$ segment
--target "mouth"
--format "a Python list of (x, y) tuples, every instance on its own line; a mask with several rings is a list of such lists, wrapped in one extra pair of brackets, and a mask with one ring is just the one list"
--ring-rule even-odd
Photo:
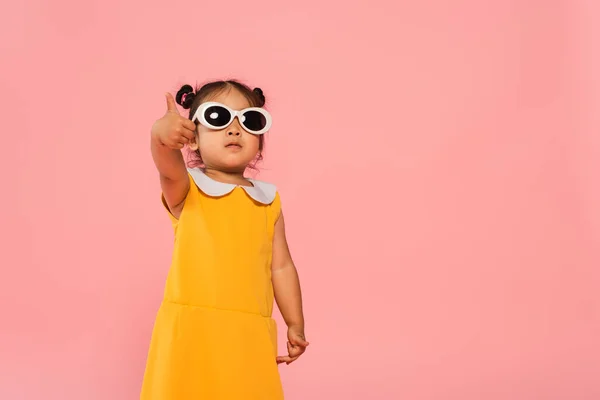
[(231, 143), (225, 146), (227, 147), (225, 148), (240, 149), (243, 147), (240, 144), (236, 143)]

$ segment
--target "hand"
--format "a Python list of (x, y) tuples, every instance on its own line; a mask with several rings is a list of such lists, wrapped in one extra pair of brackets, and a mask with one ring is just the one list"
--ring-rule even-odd
[(197, 148), (195, 132), (196, 126), (193, 122), (188, 119), (181, 116), (177, 109), (175, 101), (170, 93), (166, 93), (167, 110), (164, 116), (156, 121), (152, 127), (151, 135), (163, 145), (172, 149), (182, 149), (187, 143), (193, 151)]
[(287, 341), (288, 355), (286, 356), (277, 356), (277, 364), (285, 363), (288, 365), (296, 360), (305, 352), (306, 348), (309, 344), (305, 339), (304, 333), (304, 329), (299, 327), (289, 327), (288, 330), (288, 343)]

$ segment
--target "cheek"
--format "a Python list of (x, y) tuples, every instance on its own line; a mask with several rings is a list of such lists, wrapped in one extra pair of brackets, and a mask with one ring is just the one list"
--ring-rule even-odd
[(198, 129), (197, 134), (199, 145), (211, 145), (211, 143), (215, 143), (218, 138), (218, 136), (217, 132), (203, 128), (205, 129)]
[(201, 139), (207, 136), (210, 131), (205, 127), (199, 124), (196, 130), (196, 133), (200, 140)]
[(198, 149), (201, 154), (203, 159), (208, 160), (213, 159), (215, 155), (219, 148), (222, 144), (217, 142), (218, 137), (214, 131), (205, 131), (199, 130), (197, 133), (197, 139)]
[(247, 142), (247, 147), (250, 149), (255, 153), (257, 153), (259, 150), (260, 140), (258, 136), (254, 135), (249, 135)]

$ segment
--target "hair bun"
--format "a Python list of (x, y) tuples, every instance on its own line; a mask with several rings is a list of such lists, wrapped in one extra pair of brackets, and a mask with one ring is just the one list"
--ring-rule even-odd
[(176, 102), (180, 105), (185, 109), (189, 109), (192, 105), (194, 101), (196, 95), (192, 86), (186, 84), (182, 86), (179, 90), (176, 95)]
[(265, 104), (265, 100), (266, 100), (264, 95), (262, 89), (257, 87), (253, 89), (253, 93), (257, 96), (260, 101), (259, 107), (261, 107)]

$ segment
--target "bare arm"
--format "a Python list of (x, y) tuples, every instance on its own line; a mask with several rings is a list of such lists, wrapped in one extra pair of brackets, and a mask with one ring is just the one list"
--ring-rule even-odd
[(275, 226), (275, 231), (273, 245), (272, 280), (274, 288), (275, 298), (282, 315), (288, 327), (292, 326), (296, 326), (304, 328), (304, 320), (302, 306), (302, 299), (299, 278), (298, 274), (290, 253), (285, 233), (285, 224), (283, 214), (281, 214)]
[(162, 118), (156, 121), (152, 128), (151, 139), (151, 150), (153, 159), (160, 176), (161, 187), (166, 203), (173, 214), (178, 218), (183, 206), (183, 202), (189, 190), (189, 181), (185, 164), (181, 149), (186, 144), (194, 140), (195, 123), (181, 116), (177, 110), (173, 97), (167, 93), (167, 112)]
[(151, 142), (151, 150), (153, 159), (159, 174), (160, 183), (164, 198), (171, 211), (183, 202), (189, 189), (189, 181), (185, 164), (181, 151), (172, 149), (161, 143), (158, 138), (152, 137)]
[(285, 231), (285, 224), (283, 214), (281, 214), (275, 225), (275, 231), (273, 243), (272, 280), (276, 302), (288, 328), (288, 356), (282, 356), (277, 358), (278, 363), (284, 362), (288, 364), (296, 360), (305, 350), (308, 345), (305, 338), (304, 331), (304, 321), (301, 290), (298, 273), (291, 256), (287, 242)]

